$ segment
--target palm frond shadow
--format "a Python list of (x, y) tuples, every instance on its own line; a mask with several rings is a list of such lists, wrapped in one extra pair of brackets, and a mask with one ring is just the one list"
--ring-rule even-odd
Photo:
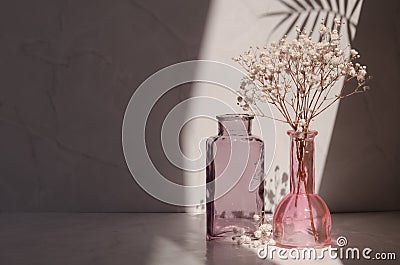
[(275, 25), (267, 37), (267, 41), (269, 41), (272, 35), (275, 33), (285, 25), (282, 31), (283, 33), (281, 37), (283, 37), (294, 31), (297, 25), (301, 29), (305, 28), (310, 21), (312, 26), (307, 29), (310, 35), (314, 32), (319, 30), (319, 23), (323, 18), (327, 27), (333, 28), (334, 22), (334, 18), (340, 18), (345, 24), (339, 28), (339, 33), (347, 34), (351, 46), (355, 33), (356, 27), (357, 25), (352, 21), (358, 6), (363, 2), (359, 0), (352, 1), (346, 0), (342, 1), (338, 0), (326, 0), (327, 6), (323, 5), (322, 0), (276, 0), (279, 2), (287, 9), (283, 11), (268, 12), (261, 15), (261, 18), (270, 17), (281, 17)]

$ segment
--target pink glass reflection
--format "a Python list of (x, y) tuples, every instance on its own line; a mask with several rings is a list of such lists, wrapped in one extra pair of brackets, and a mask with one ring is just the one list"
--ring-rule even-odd
[(323, 200), (315, 191), (314, 139), (317, 134), (316, 130), (305, 133), (297, 133), (293, 131), (288, 132), (291, 141), (290, 154), (290, 193), (285, 196), (279, 203), (274, 213), (273, 224), (273, 237), (279, 247), (293, 248), (313, 247), (320, 248), (331, 244), (331, 218), (329, 210), (326, 204)]
[[(251, 126), (252, 116), (246, 115), (226, 114), (217, 117), (219, 124), (218, 136), (207, 139), (207, 168), (206, 173), (207, 189), (206, 193), (207, 199), (207, 239), (209, 240), (233, 235), (233, 228), (243, 228), (246, 233), (253, 233), (256, 228), (256, 224), (253, 218), (254, 214), (261, 214), (264, 208), (264, 187), (263, 183), (264, 169), (264, 144), (259, 138), (251, 135)], [(226, 177), (230, 179), (239, 179), (237, 183), (226, 193), (222, 197), (216, 198), (223, 188), (220, 184), (214, 180), (222, 177)]]

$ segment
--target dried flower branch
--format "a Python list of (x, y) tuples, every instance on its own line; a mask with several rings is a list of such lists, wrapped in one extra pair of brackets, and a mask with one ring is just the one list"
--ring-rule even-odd
[[(233, 59), (243, 67), (249, 76), (242, 81), (238, 103), (245, 111), (250, 111), (256, 115), (271, 118), (265, 115), (259, 106), (260, 103), (269, 103), (275, 106), (281, 115), (282, 119), (272, 118), (279, 121), (288, 123), (294, 131), (298, 133), (296, 137), (296, 149), (299, 166), (297, 173), (298, 182), (295, 207), (297, 207), (297, 199), (300, 189), (300, 182), (306, 187), (307, 172), (304, 165), (304, 156), (307, 144), (304, 137), (309, 130), (311, 121), (339, 100), (355, 94), (367, 91), (366, 81), (370, 78), (367, 73), (366, 67), (354, 62), (360, 55), (348, 45), (342, 50), (341, 45), (341, 38), (339, 31), (341, 24), (341, 19), (335, 19), (333, 30), (322, 22), (320, 32), (320, 41), (315, 42), (307, 34), (306, 30), (297, 28), (297, 38), (289, 42), (284, 36), (278, 43), (274, 42), (263, 48), (251, 47), (243, 54)], [(310, 225), (316, 242), (318, 239), (313, 218), (313, 214), (308, 189), (305, 189), (307, 197), (310, 215)], [(357, 85), (349, 91), (345, 88), (353, 79)], [(335, 91), (334, 85), (343, 79), (343, 84), (339, 91)], [(244, 243), (250, 239), (243, 235)]]
[[(342, 39), (338, 32), (341, 25), (340, 19), (335, 19), (333, 29), (328, 28), (322, 22), (320, 31), (321, 41), (315, 42), (307, 35), (307, 31), (297, 28), (298, 38), (288, 42), (285, 36), (278, 43), (274, 42), (263, 48), (251, 47), (243, 54), (233, 59), (243, 67), (249, 76), (242, 81), (238, 103), (246, 111), (253, 110), (254, 114), (266, 117), (257, 104), (266, 102), (275, 105), (283, 118), (277, 120), (288, 123), (294, 131), (307, 131), (312, 120), (340, 99), (369, 90), (365, 83), (369, 78), (365, 67), (353, 61), (361, 56), (355, 49), (350, 50), (350, 56), (346, 56), (346, 50), (351, 48), (348, 44), (343, 50), (340, 43)], [(334, 86), (339, 80), (344, 80), (343, 85), (338, 93), (334, 93)], [(352, 79), (357, 81), (355, 88), (348, 92), (346, 87)]]
[(250, 247), (257, 248), (265, 244), (272, 245), (276, 244), (272, 238), (272, 217), (267, 218), (264, 214), (262, 217), (256, 214), (252, 217), (257, 224), (257, 230), (253, 233), (246, 233), (243, 228), (234, 228), (233, 231), (235, 235), (232, 238), (237, 244), (242, 245), (246, 245)]

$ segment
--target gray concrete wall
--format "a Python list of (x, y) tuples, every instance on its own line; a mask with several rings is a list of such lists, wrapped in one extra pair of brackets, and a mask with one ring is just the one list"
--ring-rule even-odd
[(400, 22), (398, 18), (400, 11), (400, 2), (395, 0), (388, 1), (365, 1), (361, 12), (354, 44), (360, 52), (363, 64), (366, 64), (373, 77), (370, 83), (371, 90), (364, 94), (343, 100), (340, 104), (338, 111), (325, 169), (320, 189), (320, 193), (333, 211), (367, 211), (400, 210), (400, 195), (398, 191), (400, 187), (400, 142), (399, 133), (400, 127), (398, 116), (400, 112), (400, 49)]
[[(162, 0), (85, 0), (81, 1), (43, 0), (2, 0), (0, 7), (0, 211), (57, 211), (90, 212), (181, 211), (182, 209), (161, 203), (148, 195), (134, 182), (125, 164), (121, 143), (121, 127), (124, 111), (130, 97), (138, 85), (157, 70), (174, 63), (199, 58), (210, 1)], [(398, 0), (364, 2), (353, 46), (361, 51), (363, 61), (374, 76), (370, 92), (341, 102), (339, 108), (319, 192), (333, 211), (400, 210), (399, 184), (400, 146), (398, 115), (400, 109), (399, 71), (400, 24), (397, 18), (400, 13)], [(183, 182), (182, 172), (171, 165), (164, 156), (160, 142), (160, 127), (165, 116), (172, 107), (190, 95), (191, 86), (182, 86), (165, 95), (150, 115), (147, 141), (149, 153), (160, 172), (179, 183)], [(246, 12), (261, 11), (257, 8), (267, 3), (247, 0), (249, 7)], [(253, 40), (249, 39), (237, 42), (251, 45)], [(235, 23), (243, 23), (238, 18)]]
[[(5, 0), (0, 2), (0, 191), (0, 211), (117, 211), (175, 211), (180, 209), (162, 203), (147, 195), (133, 180), (124, 161), (121, 142), (121, 127), (125, 108), (131, 95), (139, 84), (156, 71), (173, 63), (197, 58), (208, 8), (208, 1), (105, 0), (64, 1), (58, 0)], [(156, 160), (159, 155), (157, 141), (150, 140), (160, 138), (157, 128), (166, 109), (180, 101), (187, 89), (177, 89), (168, 95), (157, 106), (149, 121), (154, 126), (154, 130), (150, 130), (149, 149), (155, 151), (151, 154)], [(182, 177), (160, 158), (158, 165), (159, 169), (169, 172), (177, 182)]]

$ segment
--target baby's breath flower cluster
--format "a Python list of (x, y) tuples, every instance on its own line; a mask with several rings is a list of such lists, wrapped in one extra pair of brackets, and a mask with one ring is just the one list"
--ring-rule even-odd
[[(339, 30), (341, 23), (340, 19), (335, 19), (333, 29), (329, 28), (322, 21), (320, 31), (320, 41), (316, 42), (309, 37), (306, 30), (297, 28), (297, 38), (289, 42), (285, 37), (263, 48), (251, 47), (243, 54), (233, 59), (243, 67), (248, 75), (242, 82), (240, 91), (241, 95), (238, 99), (238, 104), (246, 111), (252, 110), (256, 115), (265, 116), (257, 104), (266, 102), (275, 105), (284, 118), (280, 121), (287, 122), (295, 131), (307, 131), (311, 120), (338, 100), (354, 94), (366, 91), (368, 87), (364, 85), (368, 79), (366, 67), (354, 62), (360, 56), (358, 52), (348, 46), (342, 49), (341, 44), (341, 37)], [(335, 92), (333, 88), (336, 82), (345, 79), (342, 88)], [(356, 81), (355, 88), (348, 91), (344, 88), (352, 80)]]
[(257, 248), (265, 244), (272, 245), (276, 244), (272, 237), (272, 218), (262, 218), (256, 214), (252, 217), (257, 224), (257, 229), (254, 233), (250, 234), (245, 232), (244, 228), (234, 228), (233, 231), (235, 235), (231, 238), (239, 245), (246, 245), (250, 247)]

